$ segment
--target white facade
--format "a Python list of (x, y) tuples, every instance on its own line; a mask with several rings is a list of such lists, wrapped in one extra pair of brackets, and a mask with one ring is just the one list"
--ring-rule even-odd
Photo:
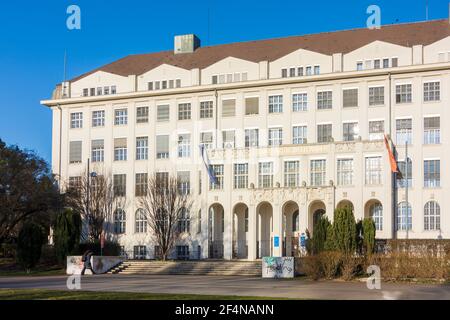
[[(334, 208), (351, 203), (357, 220), (374, 215), (378, 229), (377, 238), (407, 238), (425, 239), (450, 238), (450, 200), (444, 198), (450, 191), (450, 173), (445, 169), (450, 161), (450, 131), (444, 124), (450, 117), (449, 107), (450, 68), (450, 37), (425, 46), (405, 47), (377, 40), (351, 52), (328, 55), (300, 49), (276, 60), (255, 62), (229, 57), (202, 69), (187, 70), (164, 63), (144, 74), (124, 76), (98, 71), (69, 83), (69, 98), (42, 101), (53, 110), (53, 172), (59, 176), (62, 183), (80, 175), (86, 168), (87, 159), (95, 158), (92, 148), (99, 140), (103, 141), (104, 160), (92, 166), (125, 175), (127, 200), (125, 232), (117, 237), (127, 252), (136, 252), (138, 246), (144, 246), (146, 258), (153, 258), (154, 250), (151, 234), (136, 232), (136, 213), (139, 208), (135, 196), (136, 173), (189, 172), (190, 190), (194, 204), (190, 213), (190, 232), (183, 234), (179, 244), (188, 246), (190, 258), (241, 258), (253, 260), (264, 255), (291, 255), (298, 243), (298, 236), (307, 229), (313, 231), (314, 216), (324, 212), (332, 221)], [(399, 187), (394, 195), (388, 155), (383, 140), (384, 134), (390, 135), (397, 148), (399, 162), (405, 159), (405, 138), (409, 138), (409, 157), (412, 161), (412, 177), (408, 196), (411, 209), (410, 229), (406, 231), (405, 188)], [(209, 188), (209, 179), (199, 153), (200, 135), (210, 131), (214, 137), (208, 152), (212, 165), (222, 165), (218, 174), (224, 185), (218, 190)], [(158, 159), (156, 141), (163, 135), (169, 136), (169, 158)], [(145, 136), (148, 140), (147, 157), (139, 160), (137, 141)], [(83, 96), (84, 91), (113, 86), (116, 93)], [(81, 142), (81, 156), (71, 163), (71, 142)], [(114, 147), (121, 141), (127, 160), (115, 159)], [(177, 147), (180, 134), (189, 135), (189, 141), (181, 152)], [(148, 107), (148, 122), (138, 117), (139, 107)], [(259, 139), (246, 142), (246, 134), (257, 135)], [(169, 119), (164, 121), (164, 107), (168, 105)], [(279, 238), (279, 247), (274, 246), (275, 236)], [(209, 112), (199, 109), (210, 106)], [(242, 173), (235, 176), (235, 168)]]

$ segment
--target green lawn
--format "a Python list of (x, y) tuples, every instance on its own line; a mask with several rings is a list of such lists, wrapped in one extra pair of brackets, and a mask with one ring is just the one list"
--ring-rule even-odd
[(143, 293), (115, 292), (76, 291), (64, 291), (37, 289), (0, 289), (0, 300), (282, 300), (282, 299), (263, 297), (254, 297), (210, 295), (173, 294)]
[(65, 275), (65, 270), (58, 266), (39, 265), (28, 273), (22, 268), (16, 264), (16, 262), (12, 259), (0, 258), (0, 277), (3, 276), (42, 276), (61, 275)]

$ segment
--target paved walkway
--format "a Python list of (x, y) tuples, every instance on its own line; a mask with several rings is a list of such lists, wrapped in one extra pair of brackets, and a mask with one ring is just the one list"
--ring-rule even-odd
[[(354, 282), (322, 281), (316, 282), (304, 279), (287, 279), (281, 280), (250, 277), (216, 276), (164, 275), (98, 275), (82, 277), (81, 290), (106, 291), (193, 294), (255, 296), (318, 299), (441, 299), (450, 300), (450, 285), (388, 284), (382, 284), (381, 290), (371, 290), (367, 289), (365, 282)], [(0, 277), (0, 288), (35, 288), (61, 290), (67, 290), (66, 284), (67, 276), (50, 276), (46, 277)]]

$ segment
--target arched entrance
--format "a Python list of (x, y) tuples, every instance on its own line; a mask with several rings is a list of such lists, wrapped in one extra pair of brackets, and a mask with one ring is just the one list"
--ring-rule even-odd
[(319, 219), (324, 215), (326, 214), (326, 207), (323, 201), (317, 200), (311, 203), (309, 207), (308, 214), (309, 220), (308, 224), (308, 228), (311, 234), (312, 235), (314, 231), (314, 227)]
[(208, 234), (209, 246), (209, 258), (218, 259), (223, 259), (224, 255), (224, 245), (223, 241), (224, 231), (224, 209), (222, 205), (218, 203), (212, 204), (209, 209), (209, 214), (208, 218), (209, 226)]
[(239, 203), (234, 206), (233, 211), (233, 251), (232, 255), (233, 259), (248, 259), (248, 241), (249, 221), (249, 213), (248, 206), (243, 203)]
[(293, 201), (287, 201), (283, 206), (283, 249), (282, 256), (297, 256), (299, 248), (298, 249), (299, 225), (299, 207), (297, 203)]
[(365, 205), (364, 212), (364, 217), (367, 218), (372, 218), (375, 224), (376, 231), (382, 231), (383, 229), (383, 207), (380, 201), (376, 199), (372, 199), (368, 201), (367, 201)]
[(260, 258), (273, 255), (272, 239), (273, 225), (273, 209), (272, 205), (268, 202), (263, 202), (258, 205), (257, 210), (257, 257)]

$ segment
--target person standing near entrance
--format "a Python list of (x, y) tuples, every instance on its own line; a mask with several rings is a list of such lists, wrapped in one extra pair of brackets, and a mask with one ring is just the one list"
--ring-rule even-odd
[(93, 253), (91, 250), (87, 250), (82, 256), (83, 268), (81, 272), (81, 275), (84, 275), (86, 270), (87, 269), (91, 270), (92, 274), (96, 274), (95, 273), (92, 267), (91, 260)]

